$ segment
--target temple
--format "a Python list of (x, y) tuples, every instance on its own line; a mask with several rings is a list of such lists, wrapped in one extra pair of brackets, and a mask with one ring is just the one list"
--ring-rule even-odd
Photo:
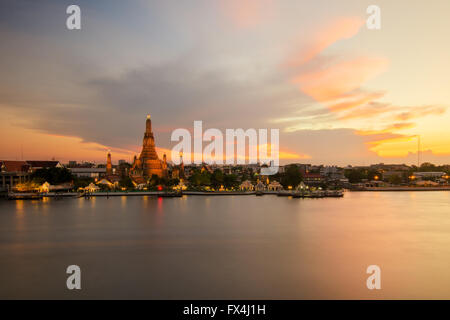
[(141, 153), (138, 158), (135, 156), (130, 172), (130, 176), (133, 181), (138, 184), (142, 183), (146, 183), (154, 175), (155, 175), (161, 178), (166, 178), (168, 174), (167, 173), (167, 165), (166, 156), (164, 155), (163, 161), (160, 160), (156, 152), (154, 137), (151, 124), (151, 119), (150, 115), (147, 115), (146, 125), (146, 129), (143, 140), (143, 145)]
[(109, 176), (113, 174), (112, 163), (111, 157), (111, 153), (109, 149), (108, 151), (107, 158), (106, 171), (106, 175)]

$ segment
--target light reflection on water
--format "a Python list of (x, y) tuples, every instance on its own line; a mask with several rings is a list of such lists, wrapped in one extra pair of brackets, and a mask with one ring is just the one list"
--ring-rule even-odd
[[(266, 299), (429, 298), (450, 298), (450, 192), (384, 192), (380, 193), (347, 193), (343, 199), (296, 199), (272, 196), (195, 197), (167, 198), (145, 196), (80, 199), (48, 199), (44, 201), (0, 201), (0, 298), (194, 298)], [(82, 291), (75, 295), (65, 288), (65, 267), (75, 263), (82, 268)], [(382, 274), (382, 291), (369, 291), (365, 286), (367, 265), (380, 265)]]

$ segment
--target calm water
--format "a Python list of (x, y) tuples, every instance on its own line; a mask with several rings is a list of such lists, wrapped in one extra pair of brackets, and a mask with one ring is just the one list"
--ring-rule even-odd
[[(343, 199), (294, 199), (274, 196), (186, 197), (181, 198), (131, 197), (29, 201), (0, 201), (0, 298), (120, 298), (169, 299), (223, 298), (228, 299), (272, 299), (423, 298), (450, 298), (450, 192), (422, 192), (368, 193), (347, 193)], [(66, 290), (66, 267), (73, 264), (80, 265), (82, 272), (82, 291)], [(369, 291), (366, 287), (366, 267), (372, 264), (381, 266), (381, 290)]]

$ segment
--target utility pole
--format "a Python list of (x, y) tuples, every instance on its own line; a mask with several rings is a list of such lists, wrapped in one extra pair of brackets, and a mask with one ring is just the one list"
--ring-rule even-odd
[(417, 157), (417, 166), (419, 169), (420, 165), (420, 135), (418, 135), (418, 142)]

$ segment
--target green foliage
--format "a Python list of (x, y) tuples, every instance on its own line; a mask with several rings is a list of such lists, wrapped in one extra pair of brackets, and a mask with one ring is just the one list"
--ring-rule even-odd
[(224, 175), (222, 171), (218, 169), (216, 169), (211, 176), (211, 183), (212, 187), (216, 189), (220, 188), (221, 185), (224, 185)]
[(226, 188), (234, 188), (238, 187), (239, 183), (239, 179), (237, 175), (233, 174), (224, 174), (220, 169), (216, 169), (212, 174), (207, 171), (202, 172), (199, 170), (195, 170), (189, 178), (188, 180), (191, 188), (199, 190), (206, 186), (209, 186), (215, 189), (219, 189), (222, 185)]
[(122, 188), (133, 189), (134, 187), (134, 186), (130, 177), (126, 176), (124, 176), (119, 182), (119, 186)]
[(397, 185), (401, 183), (402, 183), (402, 177), (401, 177), (398, 175), (393, 175), (388, 178), (389, 183), (394, 184), (392, 185)]
[(75, 177), (71, 173), (67, 168), (63, 168), (53, 167), (55, 168), (43, 169), (38, 169), (31, 175), (31, 179), (35, 182), (41, 184), (48, 181), (51, 185), (55, 185), (73, 181)]
[(350, 183), (360, 183), (363, 179), (367, 179), (367, 171), (364, 169), (347, 169), (349, 170), (345, 170), (344, 173), (345, 177), (348, 178)]
[(450, 174), (450, 165), (443, 165), (437, 166), (431, 163), (425, 162), (426, 163), (422, 163), (419, 168), (415, 167), (416, 169), (418, 169), (413, 171), (428, 172), (444, 172), (448, 174)]
[(223, 184), (225, 188), (237, 188), (239, 185), (238, 179), (237, 175), (234, 174), (224, 175), (224, 182)]
[(302, 175), (299, 168), (295, 165), (290, 165), (286, 167), (284, 172), (279, 174), (275, 179), (279, 179), (283, 187), (286, 188), (289, 186), (291, 186), (295, 188), (303, 179)]
[(153, 174), (149, 180), (148, 183), (150, 187), (154, 187), (160, 184), (161, 184), (161, 178), (157, 177), (159, 176), (155, 174)]
[[(382, 180), (382, 173), (376, 170), (370, 169), (372, 170), (368, 170), (367, 175), (367, 179), (371, 181), (374, 180)], [(375, 178), (378, 177), (378, 179)]]
[(94, 182), (94, 179), (89, 177), (74, 177), (74, 181), (73, 179), (74, 185), (74, 189), (76, 190), (79, 188), (84, 188), (88, 186), (89, 184)]
[[(348, 178), (350, 183), (359, 183), (363, 180), (365, 179), (370, 181), (375, 180), (382, 180), (383, 176), (381, 172), (373, 169), (368, 170), (363, 168), (357, 168), (353, 169), (348, 169), (344, 171), (344, 174), (346, 178)], [(378, 177), (378, 179), (375, 178)]]
[(178, 185), (180, 181), (180, 179), (176, 178), (174, 179), (168, 179), (166, 183), (167, 184), (165, 185), (170, 187)]
[(205, 171), (202, 172), (198, 170), (195, 170), (193, 174), (189, 177), (189, 183), (193, 186), (210, 186), (211, 184), (211, 175), (209, 172)]

